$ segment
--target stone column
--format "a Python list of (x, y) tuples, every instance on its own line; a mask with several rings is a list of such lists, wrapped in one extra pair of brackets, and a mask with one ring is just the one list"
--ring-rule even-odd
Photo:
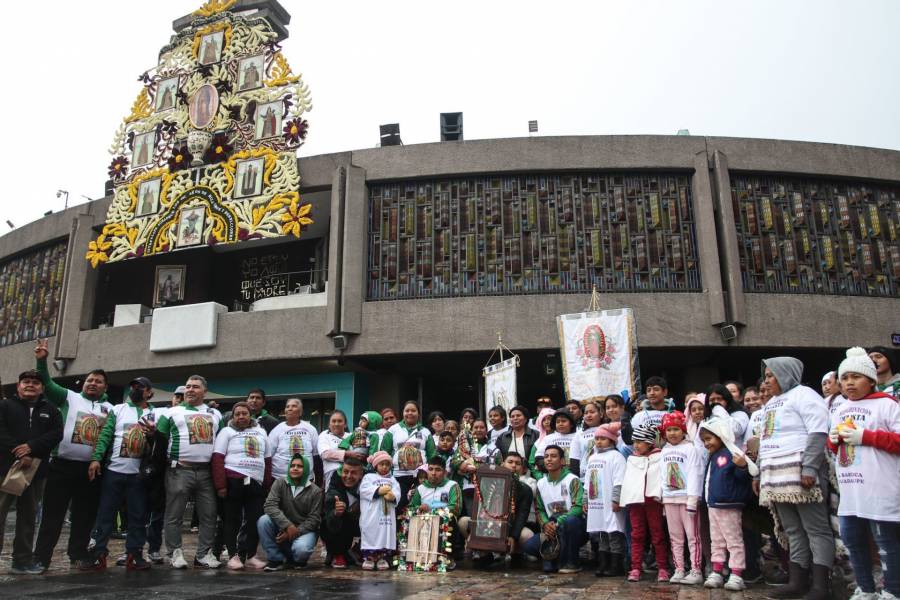
[(703, 151), (696, 154), (694, 158), (695, 171), (692, 180), (692, 194), (699, 264), (702, 288), (708, 299), (710, 325), (717, 326), (726, 322), (725, 302), (720, 271), (720, 261), (718, 247), (716, 241), (716, 223), (713, 188), (710, 177), (707, 153)]

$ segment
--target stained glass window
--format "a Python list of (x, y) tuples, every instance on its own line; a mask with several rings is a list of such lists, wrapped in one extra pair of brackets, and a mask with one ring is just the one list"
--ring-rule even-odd
[(372, 300), (404, 298), (537, 293), (585, 293), (595, 287), (600, 291), (699, 291), (701, 287), (697, 257), (689, 174), (583, 174), (494, 176), (369, 184), (369, 209), (368, 298)]
[(0, 343), (0, 347), (55, 335), (57, 316), (63, 282), (68, 242), (64, 240), (10, 260), (0, 264)]
[(731, 180), (744, 290), (748, 292), (784, 292), (882, 296), (897, 296), (900, 280), (900, 188), (893, 186), (774, 176), (732, 174)]

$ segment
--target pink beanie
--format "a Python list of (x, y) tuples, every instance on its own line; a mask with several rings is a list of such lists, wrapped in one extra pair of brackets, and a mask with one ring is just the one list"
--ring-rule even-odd
[(621, 427), (621, 422), (614, 422), (598, 426), (594, 435), (595, 438), (607, 438), (614, 442), (618, 441), (619, 434)]
[(391, 456), (385, 451), (381, 450), (370, 456), (367, 459), (370, 465), (375, 466), (383, 461), (393, 462)]

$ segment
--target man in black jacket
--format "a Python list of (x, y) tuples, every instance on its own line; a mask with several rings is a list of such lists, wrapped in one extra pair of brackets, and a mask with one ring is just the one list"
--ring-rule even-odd
[(16, 396), (0, 401), (0, 481), (4, 478), (17, 460), (22, 468), (29, 468), (34, 458), (41, 461), (31, 483), (19, 497), (0, 491), (0, 518), (5, 522), (8, 511), (15, 500), (16, 506), (16, 528), (11, 572), (15, 574), (41, 574), (44, 570), (43, 566), (34, 562), (33, 545), (37, 504), (42, 495), (50, 452), (63, 438), (63, 425), (60, 411), (43, 399), (43, 385), (39, 372), (31, 370), (23, 372), (18, 379)]
[(324, 501), (324, 523), (321, 529), (321, 533), (332, 568), (345, 568), (354, 538), (360, 536), (359, 521), (360, 515), (359, 488), (364, 472), (364, 465), (360, 460), (352, 456), (346, 456), (341, 467), (340, 476), (332, 476)]

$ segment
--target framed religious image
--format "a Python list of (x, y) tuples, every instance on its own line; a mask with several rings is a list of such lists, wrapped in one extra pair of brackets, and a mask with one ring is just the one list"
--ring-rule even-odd
[(155, 150), (156, 136), (155, 131), (150, 132), (136, 135), (135, 134), (132, 159), (132, 166), (137, 167), (147, 165), (152, 162)]
[(265, 159), (261, 157), (259, 158), (246, 160), (238, 162), (236, 166), (236, 172), (234, 192), (234, 198), (240, 198), (259, 195), (262, 191), (263, 177), (263, 172)]
[(155, 100), (155, 110), (158, 112), (166, 111), (175, 107), (179, 77), (173, 77), (162, 80), (158, 83)]
[(157, 307), (169, 305), (182, 301), (184, 298), (184, 288), (186, 267), (183, 265), (158, 265), (155, 271), (153, 307)]
[(238, 92), (255, 89), (262, 86), (262, 80), (264, 76), (264, 55), (259, 55), (245, 58), (240, 61), (238, 67)]
[[(478, 467), (473, 482), (476, 486), (473, 508), (475, 515), (471, 525), (468, 545), (469, 549), (495, 552), (507, 552), (508, 522), (512, 507), (513, 475), (510, 470), (492, 465), (483, 465)], [(527, 506), (521, 509), (528, 510)]]
[(435, 563), (440, 553), (439, 546), (440, 536), (440, 517), (435, 514), (423, 514), (421, 515), (414, 515), (410, 518), (405, 557), (406, 562), (417, 564), (428, 564)]
[(201, 206), (187, 208), (182, 208), (179, 217), (176, 241), (177, 248), (188, 247), (200, 244), (203, 240), (203, 233), (205, 222), (205, 207)]
[(198, 129), (202, 129), (206, 127), (211, 123), (217, 112), (219, 107), (219, 97), (218, 92), (214, 86), (210, 84), (205, 84), (198, 89), (191, 97), (189, 101), (189, 118), (192, 125)]
[(198, 60), (201, 65), (208, 65), (221, 61), (222, 47), (224, 38), (224, 34), (221, 30), (217, 32), (208, 34), (201, 37), (198, 55)]
[(264, 139), (280, 135), (283, 106), (282, 101), (276, 101), (258, 105), (256, 112), (256, 118), (255, 139)]
[(141, 182), (138, 191), (137, 203), (135, 211), (135, 216), (140, 217), (158, 213), (161, 179), (157, 177), (152, 179)]

